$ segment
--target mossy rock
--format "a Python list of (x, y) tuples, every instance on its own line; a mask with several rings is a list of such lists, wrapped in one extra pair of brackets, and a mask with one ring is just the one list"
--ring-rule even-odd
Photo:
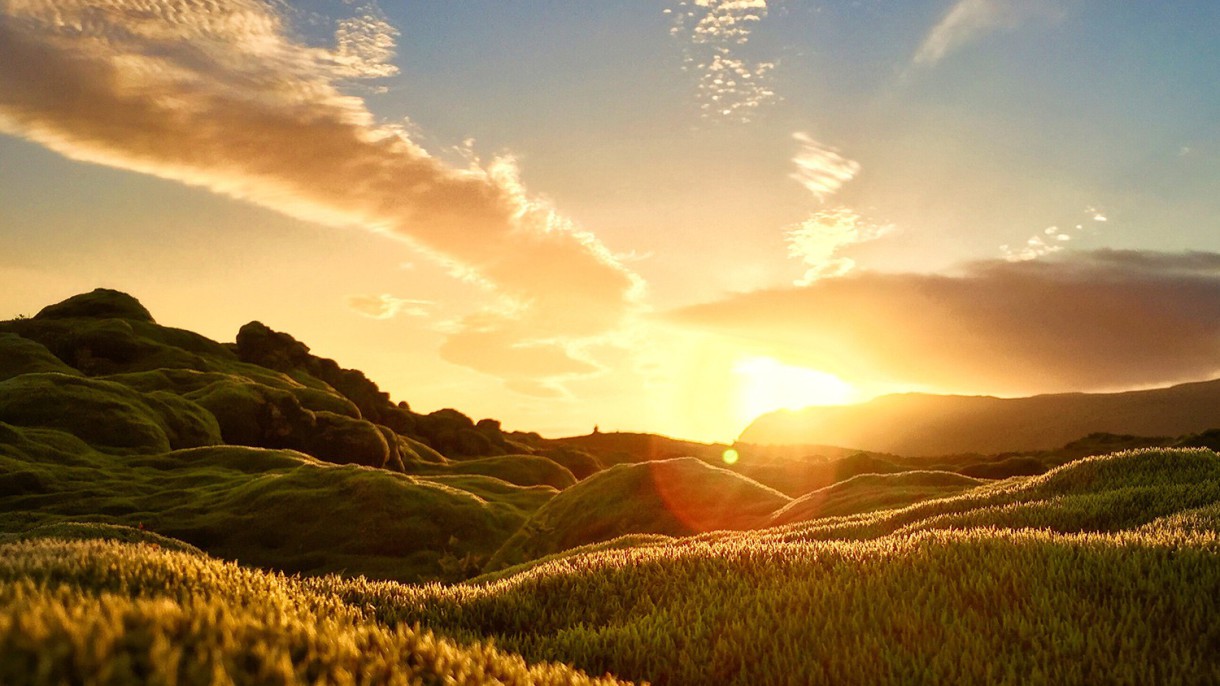
[(458, 461), (443, 465), (435, 465), (420, 463), (407, 466), (409, 473), (428, 474), (460, 474), (489, 476), (520, 486), (545, 485), (562, 491), (578, 482), (568, 469), (545, 457), (533, 455), (510, 455)]
[(233, 372), (205, 371), (190, 369), (160, 368), (155, 370), (109, 375), (103, 378), (123, 384), (143, 392), (163, 390), (186, 396), (217, 384), (233, 383), (242, 386), (262, 386), (292, 394), (303, 408), (314, 411), (326, 411), (360, 419), (360, 412), (353, 403), (333, 390), (306, 386), (285, 375), (258, 369), (258, 373), (251, 374), (251, 366), (235, 363)]
[[(339, 572), (396, 580), (460, 579), (478, 570), (447, 566), (446, 560), (487, 559), (491, 552), (522, 524), (528, 514), (514, 504), (497, 502), (452, 486), (360, 466), (327, 464), (296, 453), (225, 446), (176, 452), (153, 458), (143, 458), (136, 466), (158, 469), (166, 483), (158, 497), (170, 506), (159, 510), (147, 506), (146, 527), (198, 546), (215, 555), (293, 573), (317, 574)], [(190, 497), (175, 503), (169, 500), (173, 482), (191, 483)]]
[(568, 469), (576, 479), (581, 480), (606, 468), (597, 457), (585, 451), (579, 449), (566, 447), (553, 447), (540, 450), (538, 454), (546, 457)]
[(197, 405), (168, 394), (141, 394), (118, 383), (63, 374), (27, 374), (0, 382), (0, 421), (20, 426), (41, 427), (63, 430), (100, 449), (140, 452), (161, 452), (173, 449), (221, 443), (220, 433), (213, 417)]
[(356, 464), (374, 467), (385, 467), (390, 460), (391, 452), (385, 437), (378, 427), (367, 421), (328, 412), (316, 412), (314, 416), (314, 426), (300, 437), (303, 451), (324, 460), (338, 464)]
[(617, 465), (594, 475), (561, 492), (537, 512), (493, 557), (485, 571), (492, 571), (574, 547), (604, 541), (628, 534), (656, 534), (680, 536), (721, 529), (751, 529), (765, 524), (771, 513), (788, 504), (791, 499), (781, 493), (727, 470), (711, 466), (699, 459), (687, 457), (666, 460)]
[(447, 464), (450, 460), (430, 446), (409, 436), (396, 433), (400, 455), (407, 471), (411, 471), (410, 466), (412, 462), (418, 463)]
[[(64, 363), (88, 375), (101, 375), (166, 368), (206, 369), (211, 364), (203, 352), (160, 340), (169, 329), (149, 322), (116, 318), (80, 318), (72, 319), (50, 318), (7, 322), (3, 328), (40, 343)], [(220, 352), (225, 350), (217, 344), (212, 343)], [(170, 338), (185, 338), (177, 335)], [(195, 344), (195, 348), (206, 348)]]
[(12, 333), (0, 333), (0, 380), (6, 379), (29, 373), (48, 373), (52, 372), (73, 375), (80, 375), (78, 371), (70, 367), (57, 358), (44, 346), (37, 342)]
[(302, 407), (300, 402), (291, 392), (273, 388), (237, 377), (225, 377), (198, 390), (187, 393), (185, 397), (205, 408), (215, 416), (225, 443), (256, 447), (289, 448), (301, 443), (294, 435), (311, 429), (314, 421), (312, 413)]
[(91, 292), (73, 296), (63, 301), (43, 308), (33, 319), (95, 318), (99, 319), (116, 318), (154, 323), (151, 313), (135, 298), (125, 293), (113, 289), (99, 288)]
[(496, 549), (556, 490), (546, 487), (521, 488), (488, 477), (416, 478), (356, 465), (333, 465), (299, 452), (232, 446), (212, 446), (145, 455), (100, 453), (61, 431), (0, 425), (0, 474), (10, 477), (0, 498), (0, 532), (18, 534), (39, 526), (118, 525), (170, 537), (228, 559), (290, 573), (317, 574), (336, 572), (403, 581), (460, 580), (476, 573)]

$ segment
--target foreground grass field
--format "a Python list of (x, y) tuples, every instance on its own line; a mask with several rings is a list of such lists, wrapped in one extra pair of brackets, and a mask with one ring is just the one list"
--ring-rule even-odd
[(760, 531), (724, 532), (683, 539), (648, 538), (638, 546), (569, 552), (495, 579), (452, 585), (408, 585), (331, 576), (300, 579), (259, 571), (156, 544), (35, 539), (0, 546), (0, 679), (5, 684), (106, 683), (485, 683), (577, 683), (591, 673), (662, 684), (740, 683), (1216, 683), (1220, 675), (1220, 458), (1211, 450), (1130, 452), (1072, 462), (1045, 475), (981, 486), (958, 496), (844, 517), (831, 517)]

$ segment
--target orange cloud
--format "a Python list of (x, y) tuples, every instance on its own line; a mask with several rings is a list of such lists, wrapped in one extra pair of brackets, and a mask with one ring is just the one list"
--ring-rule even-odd
[(347, 298), (347, 304), (353, 311), (373, 319), (389, 319), (399, 315), (419, 317), (428, 317), (428, 309), (436, 304), (426, 300), (406, 299), (396, 297), (389, 294), (382, 294), (378, 296), (364, 295), (352, 295)]
[(670, 320), (733, 337), (765, 354), (840, 376), (849, 382), (926, 387), (953, 392), (1013, 394), (1071, 390), (1105, 390), (1189, 380), (1220, 375), (1220, 254), (1099, 251), (1040, 261), (1016, 262), (997, 260), (969, 264), (958, 275), (860, 273), (813, 283), (807, 287), (753, 292), (668, 313)]
[[(374, 14), (340, 22), (333, 50), (308, 46), (295, 41), (275, 5), (251, 0), (160, 0), (32, 0), (0, 4), (0, 130), (35, 141), (68, 157), (156, 175), (242, 199), (303, 219), (341, 226), (359, 225), (403, 240), (451, 267), (455, 274), (486, 285), (495, 296), (499, 338), (483, 326), (477, 330), (487, 357), (519, 358), (522, 348), (600, 335), (616, 327), (630, 309), (641, 282), (592, 235), (580, 231), (523, 190), (510, 160), (464, 170), (451, 169), (426, 153), (400, 128), (377, 124), (362, 100), (342, 92), (339, 85), (355, 78), (391, 75), (394, 30)], [(585, 365), (572, 359), (569, 368)]]

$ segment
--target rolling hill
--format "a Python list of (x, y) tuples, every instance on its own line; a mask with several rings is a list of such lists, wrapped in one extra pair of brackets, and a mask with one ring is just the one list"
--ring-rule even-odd
[[(159, 325), (132, 296), (100, 289), (51, 306), (31, 318), (0, 322), (0, 683), (10, 685), (173, 683), (182, 684), (558, 684), (644, 682), (657, 684), (1090, 683), (1212, 683), (1220, 677), (1220, 458), (1216, 431), (1172, 439), (1096, 433), (1054, 449), (1013, 454), (918, 457), (822, 447), (739, 447), (740, 460), (725, 466), (720, 446), (624, 432), (550, 440), (448, 409), (422, 415), (391, 399), (361, 373), (312, 355), (302, 342), (253, 321), (229, 344)], [(1173, 402), (1202, 402), (1211, 384), (1173, 388)]]
[(1053, 449), (1092, 433), (1102, 433), (1157, 437), (1200, 433), (1220, 426), (1220, 379), (1158, 389), (1102, 394), (1068, 393), (1015, 398), (902, 394), (883, 396), (858, 405), (810, 407), (793, 411), (779, 411), (759, 417), (742, 432), (739, 442), (764, 445), (799, 445), (826, 444), (907, 456), (928, 456), (966, 453), (989, 454)]

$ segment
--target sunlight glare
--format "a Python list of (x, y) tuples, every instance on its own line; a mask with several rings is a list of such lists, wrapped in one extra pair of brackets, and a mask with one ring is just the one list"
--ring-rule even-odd
[(737, 401), (739, 419), (744, 423), (748, 423), (765, 413), (781, 409), (796, 409), (813, 405), (830, 405), (851, 403), (858, 398), (858, 392), (848, 383), (836, 376), (822, 371), (788, 365), (769, 357), (749, 357), (740, 359), (733, 367), (734, 374), (738, 379)]

